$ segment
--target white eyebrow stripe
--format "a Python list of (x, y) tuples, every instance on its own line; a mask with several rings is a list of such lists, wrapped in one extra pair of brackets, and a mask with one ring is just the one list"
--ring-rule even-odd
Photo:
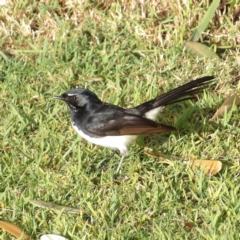
[(69, 93), (66, 95), (71, 96), (75, 96), (77, 94), (71, 94)]

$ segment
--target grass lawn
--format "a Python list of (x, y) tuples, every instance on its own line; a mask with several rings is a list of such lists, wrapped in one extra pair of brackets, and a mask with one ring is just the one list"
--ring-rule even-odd
[[(239, 107), (235, 107), (218, 120), (209, 121), (227, 97), (240, 89), (240, 37), (239, 0), (223, 3), (216, 12), (200, 42), (208, 46), (217, 47), (220, 60), (197, 57), (183, 49), (183, 44), (193, 33), (194, 29), (204, 16), (210, 4), (208, 0), (198, 1), (177, 0), (161, 1), (111, 1), (68, 0), (54, 1), (15, 1), (7, 0), (5, 5), (0, 6), (0, 180), (0, 219), (17, 225), (36, 240), (43, 234), (52, 233), (64, 236), (70, 240), (91, 239), (240, 239), (240, 118)], [(105, 101), (125, 107), (132, 107), (191, 80), (208, 75), (216, 75), (216, 84), (198, 96), (198, 101), (186, 101), (166, 107), (157, 121), (178, 127), (176, 132), (139, 138), (130, 148), (120, 173), (127, 175), (129, 179), (120, 179), (118, 183), (113, 181), (113, 174), (120, 159), (120, 155), (115, 155), (106, 171), (100, 172), (97, 167), (101, 161), (109, 156), (112, 150), (93, 145), (80, 138), (71, 127), (67, 105), (52, 98), (74, 87), (87, 87)], [(144, 149), (156, 151), (183, 159), (211, 159), (222, 160), (223, 169), (216, 176), (208, 176), (201, 170), (194, 171), (181, 161), (173, 160), (171, 162), (145, 154)], [(37, 200), (80, 209), (80, 214), (72, 214), (33, 206), (29, 200)], [(0, 239), (14, 239), (5, 231), (0, 230)]]

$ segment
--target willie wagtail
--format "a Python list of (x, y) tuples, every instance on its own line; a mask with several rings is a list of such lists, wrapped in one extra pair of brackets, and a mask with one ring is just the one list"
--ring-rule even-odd
[[(152, 100), (148, 101), (133, 108), (126, 109), (107, 103), (102, 102), (95, 94), (87, 89), (81, 88), (72, 89), (55, 98), (65, 101), (70, 110), (72, 126), (79, 135), (90, 142), (99, 145), (119, 150), (122, 156), (114, 176), (116, 178), (121, 167), (124, 158), (128, 150), (127, 147), (131, 142), (135, 140), (138, 135), (148, 135), (157, 133), (168, 132), (176, 130), (174, 127), (159, 123), (154, 121), (161, 110), (163, 106), (169, 105), (181, 101), (194, 98), (194, 94), (201, 92), (214, 77), (212, 76), (206, 76), (185, 84), (166, 93)], [(108, 160), (114, 155), (115, 151)]]

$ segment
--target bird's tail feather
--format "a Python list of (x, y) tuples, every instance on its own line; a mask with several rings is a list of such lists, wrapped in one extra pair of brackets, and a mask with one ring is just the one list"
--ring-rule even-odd
[(207, 76), (203, 77), (187, 83), (168, 92), (154, 99), (144, 103), (134, 108), (137, 110), (142, 114), (144, 114), (150, 110), (158, 107), (165, 106), (178, 102), (191, 99), (194, 99), (195, 97), (194, 95), (199, 93), (203, 91), (212, 80), (214, 80), (214, 76)]

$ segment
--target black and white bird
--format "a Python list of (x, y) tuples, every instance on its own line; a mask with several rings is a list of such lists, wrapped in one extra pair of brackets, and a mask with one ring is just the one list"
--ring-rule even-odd
[(166, 93), (161, 95), (154, 99), (143, 103), (133, 108), (127, 109), (101, 101), (94, 93), (87, 89), (81, 88), (72, 89), (55, 98), (65, 101), (69, 108), (70, 109), (71, 121), (73, 127), (78, 134), (89, 142), (102, 146), (119, 150), (122, 156), (114, 176), (116, 178), (121, 167), (124, 158), (128, 150), (127, 146), (136, 139), (137, 135), (148, 135), (176, 130), (175, 127), (155, 122), (155, 120), (163, 107), (184, 100), (193, 99), (195, 94), (202, 92), (207, 86), (214, 78), (213, 76), (206, 76), (185, 84)]

